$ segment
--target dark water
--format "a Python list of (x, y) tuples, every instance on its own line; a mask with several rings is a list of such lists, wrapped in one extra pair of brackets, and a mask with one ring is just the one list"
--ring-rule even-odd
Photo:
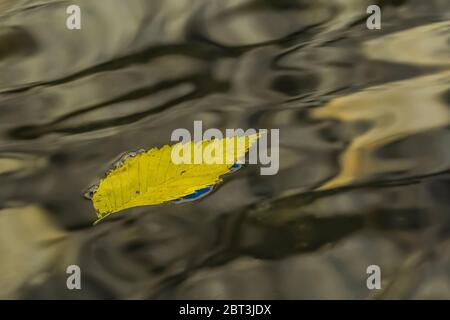
[[(107, 0), (63, 1), (51, 0), (0, 0), (0, 298), (350, 298), (450, 298), (450, 131), (450, 4), (448, 0), (412, 1), (317, 0), (313, 1)], [(112, 159), (122, 152), (167, 144), (174, 128), (192, 128), (193, 120), (202, 120), (205, 127), (226, 128), (280, 128), (280, 172), (274, 176), (260, 176), (258, 167), (248, 166), (228, 178), (214, 193), (196, 202), (135, 208), (116, 215), (93, 227), (95, 213), (90, 202), (82, 198), (82, 191), (101, 176)], [(366, 286), (366, 267), (374, 263), (382, 267), (382, 290), (369, 291)], [(382, 30), (366, 29), (366, 7), (373, 3), (382, 7)], [(82, 30), (66, 30), (67, 5), (80, 4), (82, 11)], [(82, 271), (82, 291), (66, 289), (67, 265), (78, 264)]]

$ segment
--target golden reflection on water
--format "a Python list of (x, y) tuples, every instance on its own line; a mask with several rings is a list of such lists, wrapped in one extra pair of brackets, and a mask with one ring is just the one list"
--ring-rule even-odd
[[(3, 257), (0, 266), (0, 272), (2, 281), (0, 283), (0, 299), (10, 299), (19, 298), (18, 293), (22, 287), (34, 285), (38, 282), (44, 281), (47, 274), (46, 270), (59, 263), (58, 256), (63, 248), (64, 240), (66, 233), (55, 225), (49, 218), (48, 214), (43, 209), (36, 206), (29, 205), (29, 206), (0, 210), (0, 257)], [(35, 277), (36, 274), (40, 274), (40, 277)]]
[[(445, 69), (428, 75), (367, 88), (362, 91), (346, 96), (335, 98), (325, 105), (313, 111), (313, 117), (321, 119), (331, 118), (346, 122), (365, 121), (370, 124), (370, 128), (362, 134), (354, 138), (340, 157), (341, 168), (338, 175), (323, 185), (318, 189), (328, 189), (366, 181), (373, 175), (403, 170), (405, 171), (417, 168), (420, 164), (413, 158), (406, 157), (389, 161), (381, 161), (373, 154), (382, 146), (412, 135), (448, 125), (450, 117), (448, 102), (444, 100), (450, 80), (450, 51), (448, 47), (450, 22), (444, 21), (397, 32), (364, 42), (362, 49), (365, 55), (371, 59), (416, 65), (438, 66)], [(448, 164), (444, 161), (433, 168), (435, 172), (446, 169)]]
[[(445, 126), (450, 123), (450, 110), (442, 97), (447, 90), (450, 79), (450, 72), (441, 72), (441, 73), (369, 88), (357, 93), (347, 96), (336, 98), (325, 105), (313, 111), (313, 116), (319, 119), (332, 118), (347, 122), (370, 121), (370, 128), (364, 133), (354, 138), (342, 154), (340, 158), (340, 171), (338, 175), (320, 187), (320, 189), (329, 189), (360, 182), (364, 182), (374, 175), (391, 171), (415, 169), (421, 163), (416, 163), (414, 158), (410, 159), (406, 158), (389, 161), (385, 159), (382, 163), (374, 156), (374, 152), (384, 145), (410, 135)], [(447, 168), (447, 163), (443, 162), (439, 166), (435, 166), (433, 170), (439, 171)]]

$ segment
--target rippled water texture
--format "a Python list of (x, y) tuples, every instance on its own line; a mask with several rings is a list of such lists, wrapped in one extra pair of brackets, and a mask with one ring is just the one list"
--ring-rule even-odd
[[(94, 1), (20, 0), (0, 0), (0, 298), (369, 298), (450, 298), (450, 49), (450, 4), (448, 0), (409, 1), (319, 0), (312, 1), (108, 0)], [(177, 128), (192, 128), (194, 120), (202, 120), (205, 127), (228, 128), (280, 128), (280, 172), (274, 176), (261, 176), (257, 166), (246, 166), (231, 176), (212, 193), (199, 201), (137, 208), (120, 213), (93, 227), (95, 213), (90, 202), (82, 198), (83, 191), (103, 174), (111, 160), (123, 152), (170, 143), (170, 133)], [(82, 30), (66, 30), (66, 6), (77, 3), (82, 8)], [(82, 290), (66, 290), (66, 266), (77, 263), (82, 269)], [(370, 3), (382, 6), (382, 30), (366, 29), (366, 8)], [(366, 287), (366, 268), (375, 263), (382, 269), (382, 290), (369, 291)]]

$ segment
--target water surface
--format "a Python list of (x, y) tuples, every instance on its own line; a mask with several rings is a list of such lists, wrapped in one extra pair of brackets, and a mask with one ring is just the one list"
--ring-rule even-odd
[[(198, 298), (270, 298), (279, 299), (324, 298), (357, 299), (388, 298), (450, 298), (450, 172), (450, 5), (448, 0), (373, 1), (357, 0), (313, 1), (105, 0), (65, 1), (53, 0), (0, 0), (0, 298), (76, 299), (81, 298), (193, 299)], [(213, 193), (195, 202), (135, 208), (113, 216), (94, 227), (95, 213), (90, 202), (82, 198), (83, 191), (100, 177), (113, 159), (123, 152), (168, 144), (174, 128), (192, 128), (194, 119), (211, 128), (280, 128), (280, 172), (274, 176), (260, 176), (258, 167), (246, 166), (226, 179)], [(69, 32), (66, 27), (66, 6), (78, 3), (82, 11), (82, 30)], [(382, 7), (382, 30), (366, 29), (366, 7), (373, 3)], [(366, 268), (373, 263), (382, 269), (382, 290), (369, 291), (366, 286)], [(66, 290), (67, 265), (78, 264), (82, 271), (82, 290)]]

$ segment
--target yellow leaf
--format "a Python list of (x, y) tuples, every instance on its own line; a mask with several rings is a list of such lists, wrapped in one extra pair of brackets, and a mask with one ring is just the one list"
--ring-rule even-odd
[[(210, 140), (205, 140), (198, 142), (189, 142), (185, 144), (178, 143), (172, 146), (165, 145), (161, 148), (153, 148), (147, 151), (141, 150), (134, 153), (129, 153), (122, 157), (98, 184), (92, 188), (89, 197), (92, 201), (98, 217), (98, 221), (113, 213), (137, 206), (156, 205), (164, 202), (171, 201), (190, 195), (203, 188), (212, 186), (221, 181), (221, 176), (228, 173), (235, 163), (242, 158), (255, 141), (259, 138), (258, 134), (244, 136)], [(172, 154), (179, 154), (189, 160), (187, 164), (173, 161)], [(199, 163), (194, 163), (195, 157), (203, 150), (204, 156)]]

